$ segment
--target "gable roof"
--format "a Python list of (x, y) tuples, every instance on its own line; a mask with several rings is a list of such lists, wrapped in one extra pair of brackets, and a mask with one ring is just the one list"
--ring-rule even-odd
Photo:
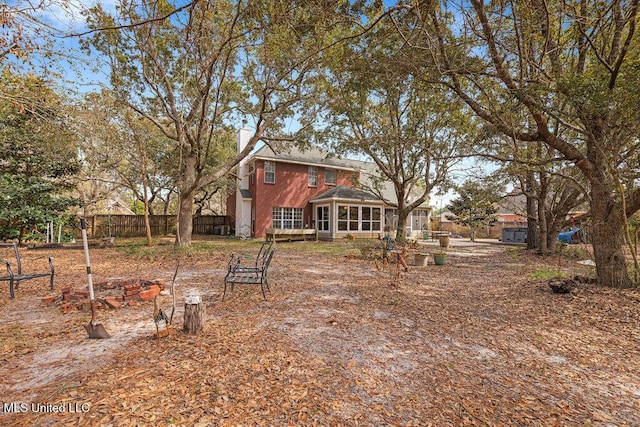
[(384, 203), (376, 195), (357, 188), (340, 185), (332, 188), (316, 196), (309, 201), (312, 203), (331, 200), (351, 200), (375, 202)]
[(253, 159), (258, 159), (280, 161), (291, 163), (322, 166), (340, 169), (355, 170), (363, 169), (366, 162), (355, 160), (339, 158), (325, 151), (315, 147), (301, 148), (294, 144), (290, 143), (272, 143), (271, 145), (276, 151), (275, 153), (269, 145), (265, 145), (256, 151), (251, 157)]

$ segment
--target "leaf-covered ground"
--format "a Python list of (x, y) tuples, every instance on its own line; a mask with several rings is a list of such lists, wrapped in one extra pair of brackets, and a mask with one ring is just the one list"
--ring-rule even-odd
[[(521, 250), (493, 245), (470, 245), (457, 241), (444, 266), (409, 267), (409, 273), (383, 264), (344, 255), (360, 253), (347, 244), (281, 243), (272, 264), (271, 291), (264, 302), (257, 286), (239, 286), (223, 303), (222, 284), (229, 252), (255, 253), (260, 245), (228, 241), (182, 254), (176, 283), (178, 307), (171, 336), (155, 340), (152, 301), (116, 310), (100, 310), (97, 317), (113, 338), (89, 341), (83, 327), (90, 319), (89, 313), (74, 310), (64, 315), (59, 304), (44, 304), (40, 298), (50, 294), (43, 279), (22, 283), (14, 301), (8, 301), (8, 285), (2, 289), (0, 312), (0, 390), (4, 410), (26, 407), (25, 413), (0, 413), (1, 425), (204, 425), (348, 425), (447, 425), (640, 426), (640, 291), (617, 290), (582, 284), (573, 294), (552, 294), (545, 275), (558, 269), (569, 275), (590, 273), (572, 259), (541, 258)], [(171, 279), (177, 263), (173, 255), (136, 247), (95, 249), (90, 253), (95, 282), (120, 278)], [(69, 284), (79, 289), (87, 285), (82, 251), (56, 248), (57, 289)], [(207, 304), (208, 319), (204, 332), (194, 337), (181, 332), (184, 297), (198, 292)], [(161, 297), (163, 310), (171, 312), (171, 296)]]

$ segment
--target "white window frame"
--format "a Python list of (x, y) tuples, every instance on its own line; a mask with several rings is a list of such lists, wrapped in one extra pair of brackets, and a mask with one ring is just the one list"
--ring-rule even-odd
[(303, 222), (304, 208), (278, 207), (272, 207), (272, 227), (276, 229), (303, 229)]
[(309, 166), (308, 169), (308, 187), (317, 187), (318, 183), (318, 168), (315, 166)]
[(264, 164), (264, 183), (270, 184), (274, 184), (275, 183), (276, 171), (276, 167), (275, 162), (271, 161), (265, 161)]
[[(362, 231), (381, 231), (382, 223), (381, 217), (382, 213), (382, 208), (374, 206), (361, 206), (360, 227)], [(365, 218), (365, 212), (369, 213), (368, 218)], [(377, 217), (375, 212), (377, 211)]]
[[(371, 232), (381, 231), (382, 225), (382, 208), (378, 206), (362, 205), (344, 205), (338, 205), (337, 230), (341, 232), (354, 232), (358, 231)], [(346, 208), (346, 218), (341, 219), (340, 214), (341, 208)], [(366, 210), (369, 212), (369, 219), (364, 219)], [(376, 217), (374, 213), (376, 209), (378, 213)]]
[(328, 205), (316, 206), (316, 227), (319, 232), (330, 232), (330, 226), (331, 228), (330, 219), (330, 206)]
[[(334, 169), (329, 168), (325, 169), (325, 184), (330, 185), (336, 185), (337, 183), (337, 170), (335, 169)], [(330, 181), (329, 177), (331, 172), (332, 172), (332, 178)]]

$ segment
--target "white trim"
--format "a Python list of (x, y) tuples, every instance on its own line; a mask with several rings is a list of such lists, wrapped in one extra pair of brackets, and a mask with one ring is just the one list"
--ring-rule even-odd
[(308, 201), (311, 203), (320, 203), (341, 202), (361, 204), (365, 203), (374, 204), (381, 206), (386, 206), (382, 200), (378, 199), (363, 199), (345, 198), (341, 198), (331, 197), (333, 198), (312, 199)]
[[(313, 205), (313, 216), (315, 224), (315, 228), (317, 229), (318, 233), (326, 234), (330, 234), (332, 231), (332, 217), (331, 212), (332, 214), (331, 204), (319, 204), (317, 205)], [(320, 219), (318, 218), (317, 211), (320, 208), (326, 208), (328, 212), (328, 230), (320, 230)]]
[[(335, 218), (336, 231), (342, 233), (348, 233), (352, 232), (359, 233), (379, 233), (383, 231), (384, 227), (384, 208), (381, 206), (375, 206), (359, 203), (352, 203), (350, 204), (344, 204), (340, 205), (336, 204), (336, 210), (338, 213)], [(370, 213), (373, 214), (373, 209), (379, 209), (379, 219), (374, 221), (373, 216), (368, 220), (363, 220), (363, 208), (367, 208), (371, 209)], [(339, 219), (339, 210), (340, 206), (345, 206), (347, 209), (347, 219)], [(351, 218), (351, 208), (357, 208), (357, 218), (355, 220)], [(339, 222), (346, 222), (347, 229), (341, 230), (339, 226)], [(364, 230), (362, 226), (365, 222), (372, 227), (368, 230)], [(351, 229), (351, 223), (357, 222), (357, 229)], [(378, 225), (377, 229), (372, 228), (374, 224)]]
[[(307, 171), (307, 181), (308, 187), (313, 188), (317, 188), (318, 186), (318, 167), (316, 166), (308, 166)], [(311, 182), (313, 177), (315, 182)]]
[(275, 184), (276, 182), (276, 162), (272, 161), (268, 161), (269, 163), (273, 165), (273, 171), (269, 171), (269, 173), (273, 173), (273, 181), (268, 181), (267, 178), (267, 161), (266, 161), (265, 161), (263, 166), (263, 183), (266, 184)]

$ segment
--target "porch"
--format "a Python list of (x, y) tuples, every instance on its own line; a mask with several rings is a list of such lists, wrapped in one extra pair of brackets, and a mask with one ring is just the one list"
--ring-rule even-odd
[(274, 228), (272, 227), (265, 230), (265, 239), (275, 241), (290, 241), (301, 240), (306, 241), (307, 239), (312, 240), (318, 240), (318, 233), (317, 229), (308, 228), (298, 229), (292, 229)]

